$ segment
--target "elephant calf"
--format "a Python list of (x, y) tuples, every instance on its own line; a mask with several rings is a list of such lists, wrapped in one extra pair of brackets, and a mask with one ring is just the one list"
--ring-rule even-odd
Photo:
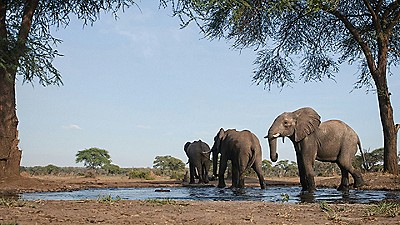
[(293, 112), (287, 112), (283, 113), (276, 118), (269, 129), (268, 134), (265, 138), (268, 138), (270, 149), (270, 157), (273, 162), (277, 161), (278, 154), (276, 153), (277, 145), (277, 138), (280, 137), (284, 138), (287, 137), (292, 141), (296, 154), (300, 180), (303, 191), (307, 191), (311, 192), (315, 190), (314, 174), (313, 167), (315, 160), (326, 162), (335, 162), (340, 167), (342, 178), (338, 190), (347, 190), (349, 185), (349, 173), (354, 177), (354, 187), (361, 187), (364, 183), (361, 173), (352, 166), (352, 161), (358, 149), (362, 152), (360, 139), (354, 130), (342, 121), (338, 120), (331, 120), (320, 123), (320, 117), (316, 111), (309, 107), (299, 109)]
[(232, 165), (232, 187), (237, 188), (244, 188), (244, 173), (249, 167), (253, 168), (259, 178), (259, 182), (262, 189), (265, 189), (265, 182), (262, 173), (262, 152), (260, 143), (258, 139), (254, 134), (247, 130), (237, 131), (233, 128), (225, 131), (222, 127), (214, 139), (214, 144), (211, 151), (213, 152), (213, 173), (216, 177), (218, 154), (221, 154), (219, 170), (219, 178), (218, 187), (225, 187), (224, 175), (227, 165), (227, 161), (231, 159)]
[(184, 145), (184, 150), (189, 160), (190, 180), (190, 184), (196, 183), (195, 182), (195, 178), (198, 174), (199, 182), (200, 183), (209, 183), (208, 172), (209, 171), (211, 162), (210, 157), (210, 148), (207, 143), (203, 142), (199, 140), (200, 141), (188, 142)]

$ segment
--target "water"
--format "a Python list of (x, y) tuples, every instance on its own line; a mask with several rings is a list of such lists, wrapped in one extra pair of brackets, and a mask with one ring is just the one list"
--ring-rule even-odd
[[(362, 190), (351, 190), (347, 192), (343, 192), (328, 188), (321, 188), (312, 194), (301, 194), (301, 187), (270, 187), (264, 190), (257, 188), (245, 188), (245, 193), (241, 194), (237, 194), (230, 189), (221, 189), (214, 187), (171, 187), (169, 188), (119, 188), (95, 189), (61, 192), (53, 192), (25, 193), (20, 195), (20, 199), (25, 200), (84, 200), (89, 199), (96, 200), (105, 196), (110, 196), (114, 198), (119, 197), (126, 200), (168, 199), (177, 200), (190, 200), (213, 201), (255, 201), (301, 203), (302, 202), (320, 202), (324, 201), (330, 203), (367, 203), (384, 200), (400, 200), (400, 193), (392, 191)], [(156, 192), (161, 189), (166, 192)]]

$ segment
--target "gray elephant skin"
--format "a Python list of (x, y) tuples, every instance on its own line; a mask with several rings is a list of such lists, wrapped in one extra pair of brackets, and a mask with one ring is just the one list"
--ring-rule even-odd
[[(256, 136), (248, 130), (238, 131), (234, 129), (225, 130), (221, 128), (215, 137), (213, 146), (211, 151), (213, 152), (213, 175), (218, 177), (218, 187), (222, 188), (226, 186), (224, 176), (227, 165), (227, 161), (231, 159), (232, 165), (232, 188), (238, 188), (240, 189), (244, 187), (244, 172), (251, 167), (257, 174), (261, 188), (265, 190), (265, 182), (262, 173), (262, 152), (260, 142)], [(218, 154), (221, 154), (218, 174), (216, 173), (217, 167)]]
[(313, 192), (315, 188), (313, 165), (315, 160), (326, 162), (333, 162), (337, 164), (341, 171), (341, 183), (337, 190), (348, 190), (349, 186), (349, 172), (354, 179), (354, 188), (361, 187), (364, 183), (361, 173), (352, 166), (352, 162), (358, 147), (362, 154), (360, 139), (354, 130), (342, 121), (338, 120), (329, 120), (321, 123), (319, 114), (313, 108), (305, 107), (292, 112), (284, 112), (276, 118), (269, 129), (268, 135), (264, 137), (268, 139), (270, 150), (270, 157), (273, 162), (276, 162), (278, 157), (277, 150), (277, 138), (280, 137), (284, 138), (287, 137), (292, 141), (296, 154), (299, 173), (301, 186), (303, 191)]
[(207, 183), (209, 182), (208, 173), (211, 164), (210, 155), (210, 148), (208, 144), (200, 140), (199, 141), (189, 142), (187, 142), (184, 146), (184, 150), (189, 160), (190, 180), (190, 184), (196, 183), (195, 182), (195, 177), (197, 177), (197, 175), (199, 179), (198, 183)]

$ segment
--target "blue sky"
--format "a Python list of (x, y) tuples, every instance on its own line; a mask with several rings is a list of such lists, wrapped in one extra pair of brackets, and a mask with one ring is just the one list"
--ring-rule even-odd
[[(54, 164), (60, 166), (84, 166), (75, 162), (75, 155), (79, 150), (96, 147), (108, 150), (114, 163), (122, 167), (152, 167), (154, 158), (161, 155), (171, 155), (187, 162), (182, 146), (187, 142), (200, 139), (212, 146), (213, 138), (220, 128), (249, 129), (259, 137), (263, 150), (263, 158), (269, 159), (268, 143), (263, 137), (276, 116), (285, 111), (292, 111), (305, 106), (313, 107), (321, 116), (322, 120), (341, 119), (350, 125), (359, 135), (364, 149), (373, 149), (384, 146), (376, 96), (372, 93), (366, 94), (364, 89), (351, 91), (356, 80), (355, 69), (344, 64), (336, 77), (336, 81), (326, 80), (321, 83), (305, 83), (301, 80), (282, 90), (275, 88), (269, 91), (252, 83), (252, 72), (254, 68), (255, 52), (250, 49), (241, 51), (233, 50), (226, 41), (210, 41), (203, 38), (195, 24), (180, 30), (180, 19), (172, 17), (169, 9), (158, 9), (157, 1), (139, 3), (140, 9), (133, 7), (120, 14), (116, 22), (111, 15), (104, 15), (92, 26), (82, 28), (82, 21), (72, 20), (70, 26), (53, 33), (64, 42), (57, 47), (64, 56), (56, 59), (55, 64), (62, 74), (64, 86), (41, 87), (38, 83), (21, 85), (21, 81), (17, 82), (17, 112), (19, 119), (20, 147), (23, 151), (21, 165), (29, 166)], [(399, 97), (400, 83), (396, 73), (389, 81), (395, 115), (395, 121), (399, 122)], [(278, 145), (279, 160), (296, 160), (291, 142), (287, 141)]]

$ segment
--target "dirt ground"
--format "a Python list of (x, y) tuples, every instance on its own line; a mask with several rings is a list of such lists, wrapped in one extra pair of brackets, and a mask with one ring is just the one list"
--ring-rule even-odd
[[(356, 224), (400, 224), (400, 218), (399, 214), (392, 216), (376, 213), (374, 204), (329, 204), (315, 203), (299, 204), (260, 202), (247, 201), (243, 202), (211, 201), (150, 201), (124, 200), (103, 202), (96, 200), (66, 201), (15, 201), (0, 199), (0, 225), (7, 224)], [(125, 177), (98, 177), (94, 178), (74, 177), (58, 177), (54, 176), (38, 177), (22, 176), (18, 179), (0, 180), (0, 193), (4, 195), (16, 193), (42, 191), (57, 191), (112, 187), (165, 187), (182, 186), (182, 181), (162, 179), (148, 181), (144, 180), (129, 179)], [(400, 191), (400, 177), (378, 173), (363, 175), (368, 184), (362, 189), (391, 190)], [(299, 186), (298, 178), (269, 178), (265, 180), (268, 185), (294, 185)], [(316, 181), (317, 187), (336, 187), (340, 182), (340, 177), (331, 177), (327, 178), (317, 177)], [(258, 186), (257, 180), (248, 178), (245, 186)]]

